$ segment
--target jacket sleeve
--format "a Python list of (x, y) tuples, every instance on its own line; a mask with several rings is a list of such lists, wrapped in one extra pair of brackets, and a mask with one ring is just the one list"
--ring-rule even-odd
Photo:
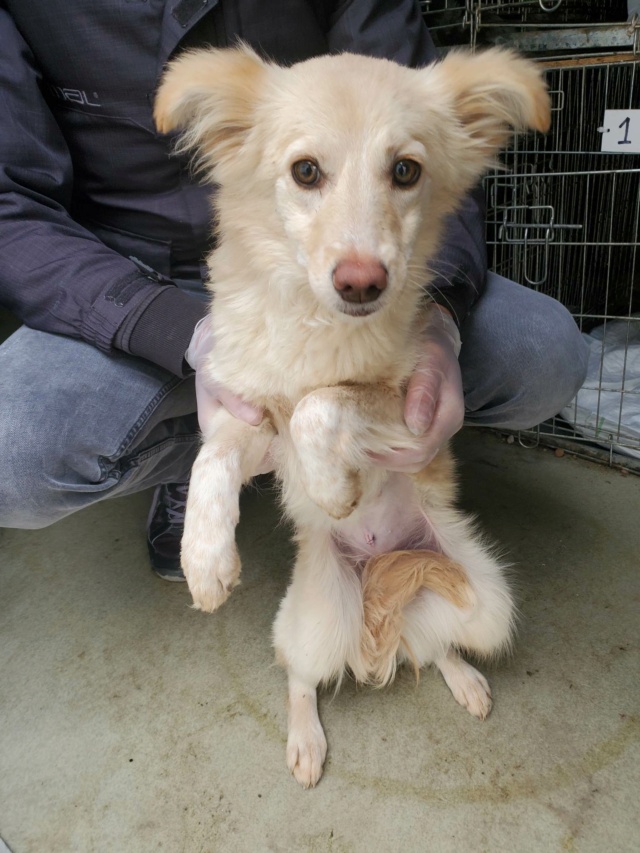
[[(204, 311), (201, 305), (169, 283), (161, 284), (146, 276), (133, 262), (102, 244), (96, 237), (76, 223), (69, 214), (73, 179), (72, 163), (66, 143), (41, 91), (41, 77), (32, 54), (6, 10), (0, 6), (0, 159), (0, 302), (32, 328), (82, 339), (108, 353), (116, 348), (145, 357), (182, 376), (184, 352), (195, 324)], [(144, 350), (149, 342), (141, 338), (139, 319), (149, 313), (158, 314), (173, 318), (169, 328), (165, 322), (160, 333), (164, 340), (153, 342), (153, 354)], [(130, 340), (136, 326), (137, 348)]]
[[(409, 66), (420, 67), (435, 61), (437, 54), (432, 40), (422, 18), (417, 2), (413, 0), (348, 0), (338, 5), (330, 21), (329, 46), (331, 51), (347, 51), (388, 58)], [(487, 257), (485, 237), (485, 212), (484, 194), (480, 188), (465, 197), (456, 214), (448, 217), (443, 244), (438, 257), (431, 265), (435, 275), (428, 287), (435, 301), (449, 309), (458, 325), (462, 324), (485, 287), (487, 268)]]

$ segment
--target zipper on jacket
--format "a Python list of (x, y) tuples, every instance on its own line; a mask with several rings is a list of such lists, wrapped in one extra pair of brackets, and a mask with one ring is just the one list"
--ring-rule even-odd
[(146, 264), (141, 260), (134, 256), (129, 256), (129, 258), (140, 270), (146, 278), (157, 283), (165, 283), (170, 285), (174, 285), (174, 282), (153, 268)]

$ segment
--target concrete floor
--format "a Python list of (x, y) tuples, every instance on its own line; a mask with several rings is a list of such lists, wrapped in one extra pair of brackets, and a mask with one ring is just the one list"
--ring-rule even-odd
[(287, 582), (292, 550), (271, 496), (250, 491), (244, 495), (239, 541), (244, 562), (243, 584), (219, 613), (209, 616), (190, 610), (187, 586), (156, 580), (147, 566), (144, 531), (149, 494), (104, 503), (46, 530), (1, 532), (0, 687), (0, 835), (14, 853), (72, 851), (336, 851), (587, 851), (610, 853), (640, 850), (638, 632), (640, 532), (640, 479), (588, 463), (503, 443), (496, 435), (468, 430), (456, 443), (463, 462), (464, 500), (516, 563), (522, 621), (514, 657), (488, 669), (495, 700), (494, 713), (482, 724), (455, 703), (439, 674), (427, 670), (417, 687), (407, 671), (387, 690), (358, 689), (348, 682), (337, 696), (323, 694), (320, 708), (331, 748), (325, 775), (317, 789), (303, 792), (287, 773), (284, 757), (286, 723), (284, 673), (272, 665), (270, 626)]

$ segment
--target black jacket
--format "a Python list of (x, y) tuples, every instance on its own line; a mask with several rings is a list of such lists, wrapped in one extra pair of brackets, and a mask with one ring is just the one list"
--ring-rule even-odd
[[(146, 358), (181, 376), (184, 353), (196, 322), (205, 311), (204, 304), (172, 285), (171, 278), (197, 277), (211, 242), (211, 189), (192, 180), (186, 161), (170, 155), (172, 140), (156, 132), (152, 119), (153, 96), (165, 63), (182, 45), (207, 42), (224, 47), (240, 37), (266, 56), (287, 64), (325, 52), (346, 50), (391, 58), (406, 64), (425, 65), (436, 55), (414, 0), (144, 0), (8, 0), (0, 3), (0, 301), (31, 327), (84, 339), (105, 351), (117, 349)], [(443, 277), (435, 282), (439, 301), (451, 307), (461, 323), (482, 289), (486, 272), (482, 202), (474, 196), (453, 220), (441, 262)], [(129, 258), (138, 258), (149, 270)]]

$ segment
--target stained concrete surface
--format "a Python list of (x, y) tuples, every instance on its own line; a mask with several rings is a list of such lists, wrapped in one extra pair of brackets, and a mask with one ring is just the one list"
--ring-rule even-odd
[(243, 583), (217, 615), (191, 611), (186, 586), (158, 581), (147, 566), (144, 532), (149, 493), (103, 503), (43, 531), (3, 531), (0, 535), (0, 834), (14, 853), (72, 851), (274, 851), (587, 851), (610, 853), (640, 850), (638, 633), (640, 538), (640, 478), (544, 451), (508, 445), (491, 433), (468, 431), (457, 442), (463, 476), (463, 500), (514, 561), (521, 615), (518, 640), (512, 658), (485, 669), (494, 691), (495, 710), (483, 724), (458, 707), (437, 672), (424, 671), (418, 687), (405, 671), (388, 690), (362, 689), (347, 681), (338, 695), (323, 693), (320, 705), (331, 751), (318, 789), (303, 792), (286, 771), (284, 756), (286, 725), (284, 672), (271, 664), (270, 627), (287, 581), (293, 551), (271, 494), (246, 491), (238, 539), (244, 563)]

